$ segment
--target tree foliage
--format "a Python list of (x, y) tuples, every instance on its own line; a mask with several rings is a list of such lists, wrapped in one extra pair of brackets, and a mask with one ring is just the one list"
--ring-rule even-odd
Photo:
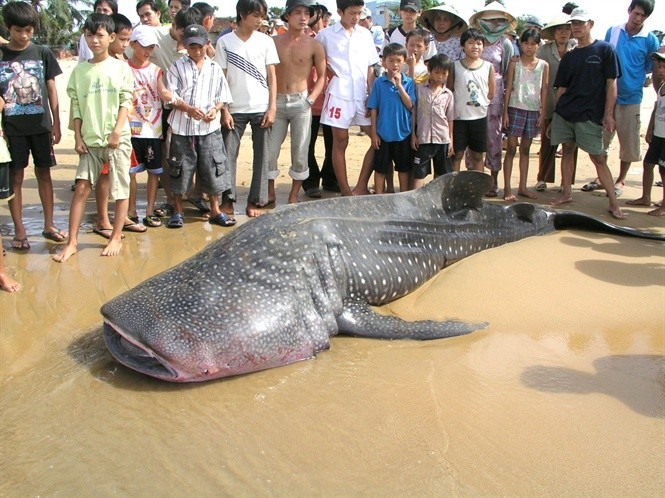
[(273, 6), (268, 8), (268, 19), (272, 20), (274, 19), (278, 19), (283, 14), (285, 9), (280, 7)]

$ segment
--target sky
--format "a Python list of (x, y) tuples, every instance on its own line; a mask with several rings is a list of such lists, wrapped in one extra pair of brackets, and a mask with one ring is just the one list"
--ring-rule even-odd
[[(611, 26), (623, 23), (627, 20), (627, 10), (630, 0), (606, 0), (601, 3), (596, 0), (577, 0), (576, 3), (586, 6), (591, 15), (596, 17), (592, 33), (597, 38), (603, 38), (607, 29)], [(545, 1), (527, 0), (505, 0), (506, 8), (517, 17), (523, 14), (535, 14), (545, 24), (560, 12), (561, 8), (568, 0), (549, 0)], [(648, 28), (665, 30), (665, 9), (663, 0), (658, 0), (653, 14), (647, 21)], [(466, 10), (468, 17), (474, 9), (479, 10), (484, 4), (483, 0), (449, 0), (448, 2), (456, 7), (463, 15)], [(235, 15), (235, 2), (231, 0), (207, 0), (210, 4), (218, 8), (217, 15), (223, 17)], [(119, 10), (133, 21), (139, 22), (135, 10), (136, 0), (119, 0)], [(319, 0), (327, 6), (332, 12), (336, 13), (336, 0)], [(267, 0), (268, 6), (284, 7), (286, 0)]]

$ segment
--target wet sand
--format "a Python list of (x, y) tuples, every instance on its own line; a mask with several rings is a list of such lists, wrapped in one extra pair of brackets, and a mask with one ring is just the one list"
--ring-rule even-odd
[[(211, 226), (188, 207), (184, 230), (150, 229), (147, 234), (127, 233), (120, 257), (99, 258), (104, 239), (90, 232), (94, 222), (94, 200), (90, 198), (78, 255), (63, 265), (50, 260), (57, 246), (41, 238), (41, 208), (31, 167), (24, 188), (31, 251), (19, 253), (8, 248), (13, 231), (6, 204), (0, 205), (0, 224), (8, 269), (23, 285), (21, 293), (0, 295), (0, 496), (451, 496), (523, 495), (665, 496), (665, 261), (662, 243), (567, 230), (482, 252), (448, 268), (416, 292), (380, 310), (410, 319), (447, 318), (489, 322), (487, 329), (462, 337), (427, 342), (332, 338), (331, 349), (310, 360), (245, 376), (195, 385), (173, 385), (148, 378), (118, 365), (106, 350), (101, 335), (100, 306), (110, 298), (186, 258), (229, 231)], [(76, 158), (68, 131), (56, 150), (59, 165), (54, 171), (57, 226), (66, 228)], [(620, 202), (629, 219), (618, 224), (665, 233), (665, 220), (646, 216), (647, 208), (625, 207), (625, 201), (640, 194), (641, 165), (634, 164)], [(594, 176), (592, 164), (581, 153), (573, 204), (568, 207), (608, 220), (607, 201), (578, 189)], [(353, 183), (369, 139), (353, 135), (348, 157)], [(249, 183), (250, 141), (245, 139), (239, 168), (241, 193)], [(290, 181), (283, 175), (279, 180), (278, 202), (285, 203)], [(534, 184), (537, 156), (533, 145), (529, 186)], [(64, 110), (66, 76), (58, 80)], [(284, 175), (288, 165), (286, 147), (279, 162)], [(545, 203), (557, 194), (551, 189), (537, 200)], [(646, 109), (651, 107), (653, 93), (645, 92)], [(609, 155), (616, 166), (616, 150)]]

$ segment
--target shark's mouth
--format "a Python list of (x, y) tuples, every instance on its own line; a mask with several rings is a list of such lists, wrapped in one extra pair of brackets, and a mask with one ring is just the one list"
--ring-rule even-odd
[(103, 334), (108, 349), (117, 360), (124, 365), (130, 368), (145, 374), (156, 378), (173, 382), (181, 382), (184, 380), (180, 374), (163, 359), (158, 355), (126, 334), (119, 328), (105, 320)]

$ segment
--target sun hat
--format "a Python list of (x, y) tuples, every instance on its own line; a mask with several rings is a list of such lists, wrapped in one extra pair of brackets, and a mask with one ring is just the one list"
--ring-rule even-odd
[(452, 19), (452, 25), (449, 33), (453, 36), (458, 36), (469, 27), (466, 21), (458, 11), (451, 5), (442, 4), (426, 10), (421, 14), (420, 19), (424, 27), (433, 32), (436, 32), (434, 28), (434, 20), (439, 12), (444, 12), (450, 15)]
[(508, 20), (509, 24), (508, 30), (517, 28), (517, 19), (509, 12), (507, 10), (504, 5), (497, 1), (494, 1), (484, 7), (480, 10), (474, 13), (469, 19), (468, 24), (473, 27), (479, 28), (479, 23), (477, 22), (481, 19), (487, 19), (504, 18)]
[(291, 10), (292, 10), (296, 7), (301, 6), (308, 7), (309, 11), (311, 17), (314, 13), (314, 11), (311, 0), (287, 0), (286, 5), (282, 14), (280, 18), (284, 23), (288, 22), (287, 17)]
[(592, 20), (592, 19), (588, 12), (583, 8), (578, 7), (571, 12), (570, 21), (578, 21), (587, 22)]
[(566, 25), (570, 25), (570, 17), (563, 13), (556, 16), (541, 30), (540, 34), (542, 38), (550, 40), (554, 40), (554, 33), (557, 27)]
[(194, 44), (200, 45), (202, 46), (206, 45), (209, 41), (208, 33), (204, 27), (196, 24), (188, 25), (184, 30), (183, 35), (183, 45), (188, 46)]
[(130, 36), (130, 41), (136, 41), (143, 47), (158, 46), (158, 38), (154, 27), (140, 24), (134, 28), (133, 27), (132, 33)]

